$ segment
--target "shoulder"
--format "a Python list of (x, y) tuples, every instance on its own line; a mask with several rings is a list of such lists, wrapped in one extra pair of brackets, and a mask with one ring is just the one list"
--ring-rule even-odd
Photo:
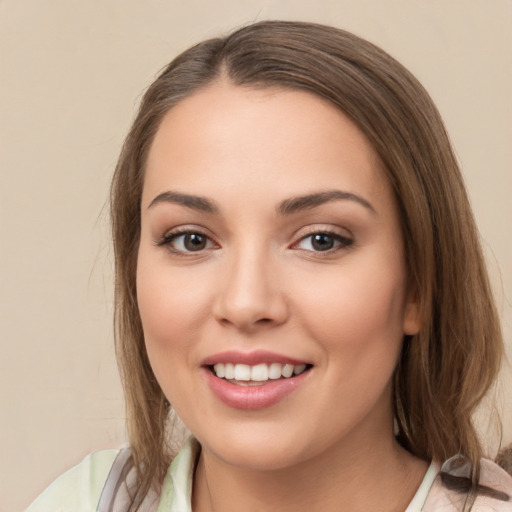
[(106, 480), (114, 462), (121, 450), (102, 450), (91, 454), (86, 457), (77, 465), (66, 472), (54, 481), (28, 508), (25, 512), (91, 512), (95, 511)]
[[(472, 512), (512, 512), (512, 476), (495, 463), (487, 459), (482, 459), (479, 482), (481, 491), (476, 498), (471, 509)], [(461, 459), (453, 457), (444, 463), (439, 474), (433, 483), (422, 511), (427, 512), (463, 512), (466, 496), (466, 492), (458, 491), (445, 483), (452, 478), (466, 480), (469, 473), (469, 465), (460, 462)]]

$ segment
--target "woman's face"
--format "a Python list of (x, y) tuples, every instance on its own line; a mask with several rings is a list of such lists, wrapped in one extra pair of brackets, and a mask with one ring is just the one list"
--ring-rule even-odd
[(404, 336), (419, 329), (417, 308), (408, 291), (401, 232), (393, 194), (376, 153), (359, 128), (329, 103), (307, 92), (274, 89), (256, 90), (218, 82), (182, 101), (165, 116), (149, 153), (141, 207), (142, 227), (137, 269), (137, 294), (148, 354), (154, 373), (171, 404), (203, 446), (203, 453), (240, 468), (273, 469), (287, 467), (358, 446), (368, 448), (392, 436), (391, 380)]

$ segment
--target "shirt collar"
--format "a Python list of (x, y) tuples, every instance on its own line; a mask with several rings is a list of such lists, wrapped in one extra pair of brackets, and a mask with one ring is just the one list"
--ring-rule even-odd
[(192, 487), (195, 468), (201, 448), (199, 443), (192, 435), (174, 459), (169, 468), (163, 484), (160, 501), (157, 512), (192, 512), (191, 505)]

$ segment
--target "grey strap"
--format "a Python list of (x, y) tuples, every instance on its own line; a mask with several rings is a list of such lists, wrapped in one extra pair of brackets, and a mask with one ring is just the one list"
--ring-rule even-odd
[(98, 505), (97, 512), (115, 512), (114, 505), (120, 488), (126, 480), (127, 475), (134, 465), (131, 459), (131, 452), (129, 448), (125, 448), (120, 450), (111, 468), (100, 497)]

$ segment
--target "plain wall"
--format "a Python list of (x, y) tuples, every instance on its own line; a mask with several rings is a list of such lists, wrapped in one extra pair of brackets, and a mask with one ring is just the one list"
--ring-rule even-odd
[[(512, 239), (511, 235), (512, 149), (512, 2), (505, 0), (318, 0), (313, 7), (312, 0), (184, 0), (0, 0), (0, 337), (2, 350), (0, 361), (0, 512), (20, 511), (53, 479), (92, 450), (119, 446), (125, 441), (123, 401), (115, 362), (112, 338), (112, 262), (106, 206), (109, 182), (122, 141), (144, 88), (173, 56), (195, 42), (256, 20), (279, 18), (318, 21), (349, 29), (384, 48), (409, 68), (429, 90), (444, 117), (462, 166), (481, 232), (502, 317), (508, 350), (512, 343)], [(512, 386), (509, 368), (502, 377), (498, 403), (503, 407), (504, 441), (512, 442)]]

